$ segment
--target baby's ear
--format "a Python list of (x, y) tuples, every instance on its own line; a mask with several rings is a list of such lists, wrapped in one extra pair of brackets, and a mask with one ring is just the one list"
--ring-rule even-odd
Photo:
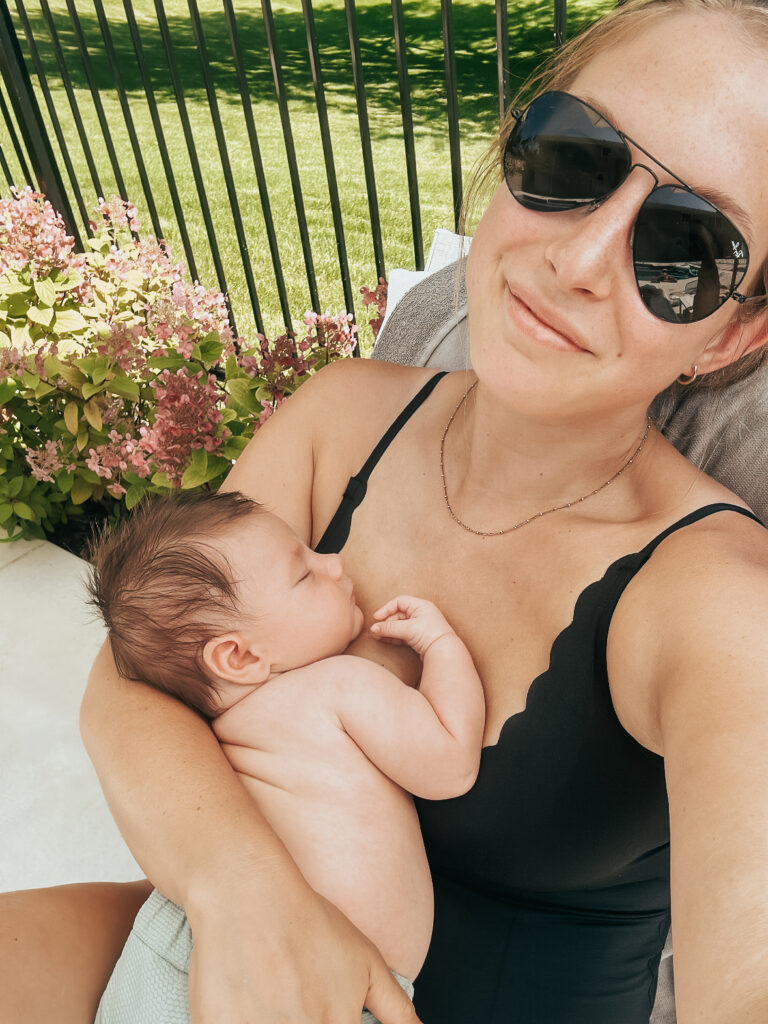
[(267, 657), (239, 632), (231, 632), (207, 641), (203, 650), (203, 661), (207, 670), (217, 679), (238, 685), (260, 685), (268, 679), (271, 673), (271, 664)]

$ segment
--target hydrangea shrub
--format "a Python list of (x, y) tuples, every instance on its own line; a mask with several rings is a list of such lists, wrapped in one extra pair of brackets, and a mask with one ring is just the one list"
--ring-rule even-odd
[(95, 212), (87, 253), (77, 253), (61, 219), (43, 196), (28, 188), (0, 201), (0, 525), (10, 540), (61, 535), (78, 519), (97, 517), (117, 518), (148, 494), (218, 486), (256, 429), (310, 374), (330, 360), (351, 355), (357, 340), (351, 314), (306, 314), (302, 338), (285, 334), (270, 343), (260, 334), (251, 347), (232, 337), (224, 295), (189, 281), (162, 241), (140, 238), (136, 210), (124, 200), (102, 201)]

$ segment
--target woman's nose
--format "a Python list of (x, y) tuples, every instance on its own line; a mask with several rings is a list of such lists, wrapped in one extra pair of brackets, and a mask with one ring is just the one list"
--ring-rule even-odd
[[(561, 288), (566, 291), (579, 291), (601, 299), (610, 294), (617, 273), (625, 272), (631, 260), (630, 252), (634, 222), (642, 205), (656, 181), (655, 175), (642, 165), (637, 165), (622, 185), (598, 207), (574, 215), (570, 223), (563, 221), (564, 227), (546, 247), (545, 256), (553, 269)], [(649, 174), (654, 179), (651, 185), (648, 181)]]

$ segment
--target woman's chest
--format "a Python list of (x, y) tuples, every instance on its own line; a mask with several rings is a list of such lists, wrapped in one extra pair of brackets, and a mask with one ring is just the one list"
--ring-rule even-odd
[[(367, 502), (358, 511), (343, 554), (368, 623), (374, 610), (397, 593), (409, 593), (434, 601), (469, 648), (484, 684), (486, 699), (486, 727), (483, 745), (495, 744), (505, 723), (525, 708), (531, 684), (548, 669), (554, 640), (572, 624), (574, 609), (582, 592), (603, 576), (612, 554), (589, 543), (589, 530), (582, 535), (566, 522), (554, 527), (532, 523), (527, 539), (522, 530), (515, 537), (484, 538), (466, 534), (436, 509), (431, 515), (413, 510), (405, 504), (385, 510)], [(409, 649), (378, 644), (364, 632), (351, 651), (378, 661), (412, 684), (417, 683), (421, 668), (419, 660)], [(617, 557), (627, 540), (617, 537), (615, 545)]]

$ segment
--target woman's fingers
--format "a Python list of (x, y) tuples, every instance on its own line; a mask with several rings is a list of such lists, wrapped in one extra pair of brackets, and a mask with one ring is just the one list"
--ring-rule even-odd
[(381, 964), (376, 962), (372, 970), (369, 990), (365, 1002), (365, 1007), (383, 1024), (421, 1024), (411, 1000), (387, 968), (382, 966), (383, 960)]

